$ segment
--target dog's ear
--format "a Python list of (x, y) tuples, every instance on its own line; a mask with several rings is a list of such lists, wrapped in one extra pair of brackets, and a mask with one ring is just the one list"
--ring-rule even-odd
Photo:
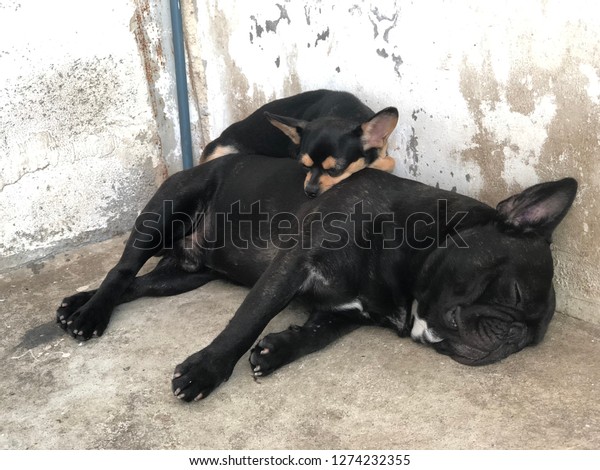
[(566, 178), (558, 181), (543, 183), (532, 186), (520, 193), (512, 196), (497, 205), (497, 210), (505, 223), (526, 232), (535, 232), (543, 236), (550, 242), (552, 233), (567, 213), (572, 204), (577, 192), (577, 181), (572, 178)]
[(307, 126), (307, 121), (272, 114), (266, 111), (264, 114), (267, 120), (274, 126), (279, 129), (292, 140), (293, 144), (299, 145), (303, 129)]
[(372, 148), (383, 148), (387, 143), (387, 139), (396, 127), (398, 120), (398, 110), (394, 107), (388, 107), (375, 114), (372, 118), (360, 125), (355, 132), (360, 135), (363, 146), (363, 150), (367, 151)]

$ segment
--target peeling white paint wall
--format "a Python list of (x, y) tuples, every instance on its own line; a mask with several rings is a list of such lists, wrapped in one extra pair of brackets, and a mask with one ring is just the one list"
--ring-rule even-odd
[(556, 234), (554, 248), (556, 260), (559, 309), (577, 317), (600, 322), (600, 234), (598, 201), (600, 114), (600, 10), (594, 2), (549, 0), (483, 2), (478, 0), (440, 1), (302, 1), (250, 2), (239, 0), (184, 0), (188, 33), (195, 38), (186, 45), (194, 58), (190, 67), (205, 85), (206, 93), (201, 102), (204, 144), (234, 121), (242, 118), (269, 100), (316, 88), (342, 89), (354, 92), (376, 111), (392, 104), (400, 109), (400, 121), (389, 148), (397, 160), (397, 174), (478, 197), (492, 205), (528, 185), (569, 175), (578, 178), (581, 188), (574, 208)]
[[(73, 0), (39, 1), (5, 1), (0, 2), (0, 213), (2, 217), (0, 232), (0, 270), (52, 253), (62, 247), (93, 240), (98, 240), (129, 229), (136, 214), (151, 195), (165, 174), (165, 159), (172, 166), (170, 156), (178, 145), (178, 132), (170, 131), (177, 104), (170, 100), (174, 79), (168, 69), (168, 51), (160, 56), (141, 53), (138, 22), (148, 38), (147, 49), (156, 48), (162, 34), (159, 0), (153, 3), (153, 12), (148, 2), (111, 0), (99, 2), (82, 2)], [(154, 82), (150, 84), (146, 72), (153, 57), (155, 65)]]

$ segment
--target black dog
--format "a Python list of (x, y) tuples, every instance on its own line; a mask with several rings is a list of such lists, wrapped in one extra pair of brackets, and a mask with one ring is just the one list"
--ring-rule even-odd
[[(174, 175), (167, 179), (139, 216), (121, 258), (97, 290), (65, 298), (57, 313), (57, 322), (75, 338), (85, 340), (105, 332), (115, 305), (143, 296), (171, 295), (194, 289), (219, 276), (253, 287), (227, 327), (212, 343), (176, 367), (172, 385), (175, 395), (186, 401), (203, 398), (229, 377), (238, 359), (252, 346), (269, 321), (297, 296), (304, 300), (312, 311), (306, 324), (264, 337), (251, 354), (250, 361), (256, 375), (266, 375), (282, 365), (321, 348), (362, 324), (374, 324), (394, 329), (401, 336), (409, 335), (464, 364), (477, 365), (492, 363), (542, 340), (554, 311), (553, 266), (549, 244), (553, 230), (566, 214), (576, 194), (577, 182), (571, 178), (535, 185), (501, 202), (495, 209), (468, 197), (377, 171), (367, 170), (356, 173), (317, 199), (307, 200), (298, 187), (304, 174), (292, 160), (233, 154)], [(163, 250), (164, 256), (153, 272), (136, 278), (136, 274), (147, 260)]]
[(225, 129), (219, 137), (207, 145), (200, 159), (200, 163), (231, 153), (259, 154), (274, 157), (288, 157), (300, 160), (307, 172), (303, 187), (308, 197), (314, 197), (346, 178), (351, 174), (364, 168), (369, 167), (391, 172), (395, 164), (394, 159), (387, 155), (387, 142), (398, 121), (398, 112), (396, 108), (388, 107), (376, 114), (351, 93), (326, 90), (315, 90), (271, 102), (263, 106), (246, 118)]

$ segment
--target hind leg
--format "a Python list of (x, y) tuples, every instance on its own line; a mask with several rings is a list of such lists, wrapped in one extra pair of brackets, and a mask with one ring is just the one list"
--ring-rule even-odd
[(114, 307), (120, 303), (122, 297), (134, 280), (137, 273), (151, 255), (147, 252), (137, 250), (128, 245), (119, 263), (109, 272), (99, 288), (93, 291), (79, 293), (64, 299), (56, 313), (57, 323), (72, 336), (78, 339), (86, 340), (94, 336), (101, 336), (108, 325)]
[(147, 274), (136, 278), (131, 285), (123, 295), (120, 303), (129, 302), (142, 297), (159, 297), (176, 295), (190, 291), (200, 287), (209, 282), (218, 278), (214, 272), (207, 270), (203, 270), (195, 272), (188, 272), (180, 267), (178, 262), (175, 258), (167, 257), (161, 260), (154, 270)]
[[(133, 282), (118, 300), (116, 305), (132, 301), (142, 297), (158, 297), (175, 295), (193, 290), (219, 277), (211, 271), (188, 272), (180, 268), (176, 260), (170, 257), (164, 257), (150, 273), (135, 278)], [(96, 293), (97, 289), (78, 293), (63, 299), (57, 311), (57, 321), (67, 327), (67, 318), (87, 303)]]
[[(166, 180), (138, 217), (119, 262), (111, 269), (98, 289), (93, 293), (77, 295), (66, 300), (57, 312), (57, 321), (64, 330), (77, 339), (87, 340), (93, 336), (101, 336), (109, 323), (112, 312), (117, 304), (131, 299), (137, 286), (141, 293), (157, 287), (158, 277), (149, 285), (144, 285), (142, 281), (136, 285), (136, 275), (149, 258), (157, 254), (165, 248), (170, 248), (194, 229), (199, 208), (210, 196), (207, 186), (211, 175), (198, 167), (175, 175)], [(90, 297), (84, 304), (85, 296)], [(72, 305), (77, 307), (69, 307), (69, 299)]]
[(264, 376), (270, 374), (280, 367), (304, 356), (317, 351), (325, 347), (341, 337), (360, 327), (356, 321), (340, 312), (333, 313), (317, 311), (312, 313), (307, 322), (302, 326), (294, 325), (282, 332), (269, 334), (259, 341), (255, 348), (251, 351), (249, 360), (255, 376)]

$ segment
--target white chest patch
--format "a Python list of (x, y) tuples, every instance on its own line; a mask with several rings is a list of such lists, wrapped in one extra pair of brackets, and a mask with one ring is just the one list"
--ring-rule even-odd
[(321, 284), (325, 286), (329, 285), (328, 281), (322, 273), (313, 267), (311, 267), (307, 277), (303, 283), (300, 288), (301, 291), (305, 291), (311, 289), (317, 284)]
[(443, 338), (441, 338), (431, 329), (429, 327), (426, 321), (420, 318), (417, 313), (418, 302), (415, 300), (412, 305), (412, 313), (414, 320), (413, 327), (411, 331), (411, 337), (414, 341), (421, 342), (426, 344), (435, 343), (443, 341)]
[(362, 302), (358, 299), (353, 300), (353, 301), (338, 305), (332, 308), (333, 311), (341, 311), (358, 310), (361, 316), (367, 319), (371, 318), (366, 310), (365, 312)]
[(333, 308), (333, 310), (337, 311), (352, 310), (358, 310), (362, 312), (363, 310), (363, 306), (360, 300), (356, 299), (352, 301), (347, 303), (338, 305)]

